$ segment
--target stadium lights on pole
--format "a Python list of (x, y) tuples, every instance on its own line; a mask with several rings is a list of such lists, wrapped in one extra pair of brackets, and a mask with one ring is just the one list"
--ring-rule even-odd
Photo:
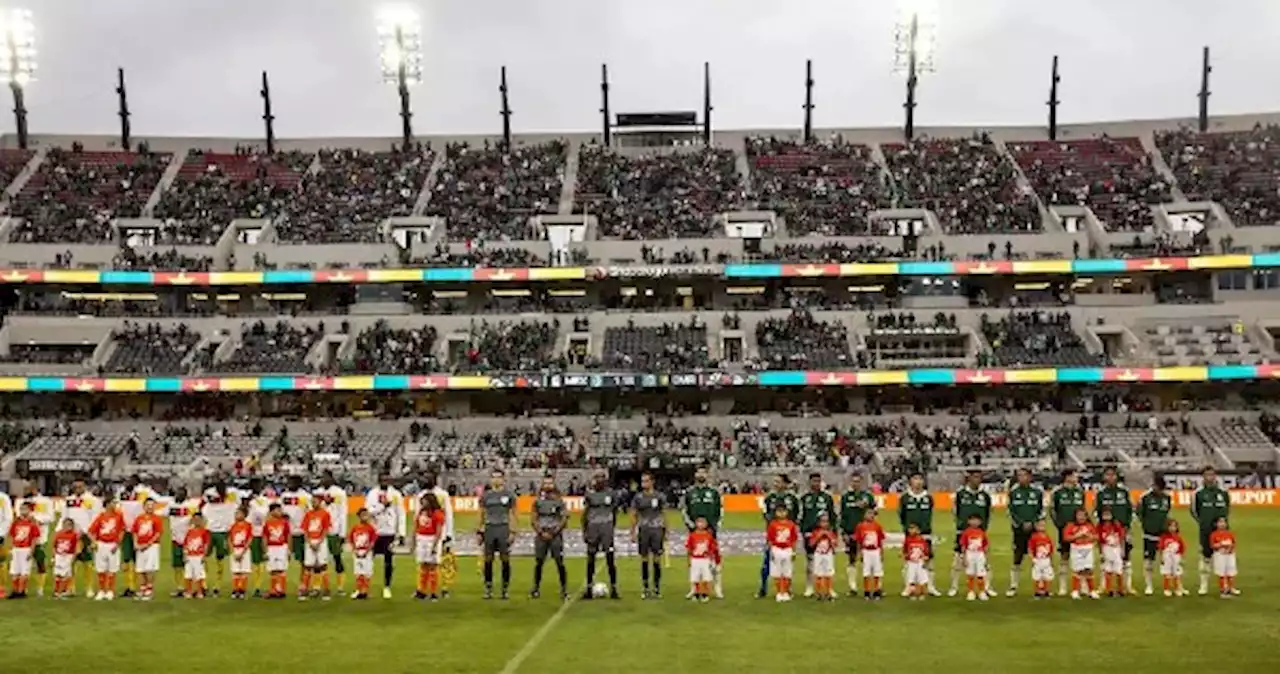
[(907, 142), (914, 138), (914, 113), (916, 105), (915, 95), (920, 73), (931, 73), (935, 71), (934, 59), (936, 50), (937, 8), (931, 0), (914, 0), (900, 4), (899, 17), (895, 25), (895, 72), (906, 74), (906, 99), (904, 106), (906, 117), (904, 131)]
[(412, 131), (409, 87), (420, 83), (423, 75), (421, 23), (418, 13), (408, 6), (389, 6), (378, 11), (377, 18), (377, 30), (379, 35), (382, 77), (383, 82), (396, 85), (400, 96), (403, 144), (407, 148), (412, 142)]
[(28, 148), (27, 111), (25, 105), (25, 88), (34, 81), (37, 67), (37, 54), (35, 46), (35, 29), (31, 10), (12, 8), (0, 8), (0, 81), (9, 85), (13, 94), (15, 118), (19, 147), (24, 150)]

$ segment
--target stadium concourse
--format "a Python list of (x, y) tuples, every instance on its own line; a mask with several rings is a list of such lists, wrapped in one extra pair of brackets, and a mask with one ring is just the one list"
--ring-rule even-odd
[[(1280, 115), (1214, 118), (1213, 133), (1189, 132), (1178, 120), (1062, 126), (1057, 142), (1030, 128), (923, 128), (913, 143), (885, 130), (827, 129), (805, 143), (794, 131), (715, 132), (710, 147), (629, 136), (609, 147), (592, 134), (517, 136), (511, 148), (484, 137), (420, 137), (416, 143), (280, 140), (269, 154), (252, 141), (154, 138), (127, 150), (102, 137), (33, 137), (35, 151), (3, 150), (0, 171), (10, 197), (0, 229), (0, 476), (15, 515), (35, 505), (35, 529), (5, 527), (9, 558), (38, 530), (53, 573), (59, 540), (98, 539), (70, 580), (79, 600), (51, 601), (69, 588), (34, 568), (0, 612), (14, 671), (37, 671), (59, 653), (112, 670), (151, 660), (194, 671), (237, 669), (236, 650), (345, 668), (366, 667), (372, 642), (384, 668), (418, 668), (425, 634), (434, 665), (454, 671), (566, 671), (598, 664), (601, 633), (616, 633), (638, 652), (673, 653), (679, 670), (794, 666), (779, 640), (812, 655), (813, 667), (849, 667), (848, 625), (904, 666), (988, 667), (991, 615), (1005, 632), (1042, 635), (1001, 643), (1001, 661), (1016, 668), (1079, 666), (1064, 656), (1087, 642), (1120, 671), (1220, 666), (1224, 652), (1252, 672), (1272, 669), (1267, 649), (1240, 646), (1269, 631), (1280, 591), (1269, 570), (1280, 549), (1277, 501), (1280, 244)], [(763, 505), (791, 502), (806, 536), (823, 510), (842, 533), (832, 567), (840, 605), (802, 602), (814, 567), (798, 549), (792, 607), (758, 600), (766, 544)], [(1100, 520), (1102, 504), (1130, 528), (1128, 561), (1100, 550), (1125, 600), (1077, 602), (1055, 598), (1072, 573), (1056, 549), (1077, 503)], [(1164, 596), (1163, 519), (1124, 506), (1163, 492), (1186, 545), (1181, 574), (1191, 597)], [(1013, 559), (1043, 507), (1049, 516), (1053, 601), (1031, 601), (1045, 564)], [(1238, 586), (1214, 586), (1213, 514), (1224, 514), (1239, 543)], [(224, 554), (239, 504), (266, 548), (245, 575)], [(371, 602), (230, 602), (284, 582), (289, 597), (313, 580), (316, 598), (369, 594)], [(158, 573), (131, 538), (118, 579), (109, 548), (120, 525), (168, 549)], [(280, 522), (325, 536), (291, 561), (278, 537)], [(721, 564), (710, 562), (686, 527), (701, 514), (716, 530)], [(932, 537), (932, 575), (899, 559), (925, 550), (908, 537), (910, 523)], [(685, 603), (692, 567), (719, 601)], [(902, 598), (905, 577), (924, 578), (925, 605)], [(586, 600), (596, 583), (615, 584), (622, 602)], [(985, 560), (979, 534), (962, 532), (971, 511), (989, 534)], [(429, 492), (451, 515), (416, 517)], [(119, 520), (102, 512), (111, 496), (125, 496)], [(610, 671), (648, 671), (655, 663), (625, 660)], [(1152, 649), (1152, 626), (1164, 619), (1174, 624)], [(559, 602), (561, 546), (570, 601)], [(783, 577), (789, 556), (776, 553), (768, 569)], [(540, 534), (568, 518), (564, 539)], [(858, 507), (879, 506), (859, 530)], [(122, 592), (156, 598), (122, 606)], [(631, 537), (631, 506), (645, 524)], [(546, 478), (565, 498), (547, 499)], [(848, 545), (866, 550), (849, 566)]]

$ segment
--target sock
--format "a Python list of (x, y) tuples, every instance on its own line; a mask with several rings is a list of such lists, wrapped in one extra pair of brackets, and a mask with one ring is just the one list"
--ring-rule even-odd
[(957, 556), (954, 560), (951, 568), (950, 577), (950, 588), (953, 593), (957, 590), (961, 573), (961, 559)]
[(1087, 588), (1089, 592), (1093, 592), (1095, 589), (1095, 577), (1091, 574), (1085, 577), (1085, 581)]
[(1199, 564), (1200, 578), (1201, 589), (1204, 590), (1207, 588), (1209, 580), (1209, 570), (1208, 563), (1202, 559)]
[(594, 578), (596, 565), (596, 556), (588, 554), (586, 569), (586, 584), (589, 588), (592, 586)]
[(715, 592), (719, 595), (723, 595), (723, 580), (722, 567), (718, 560), (713, 568)]
[(539, 590), (542, 582), (543, 568), (545, 561), (545, 557), (537, 559), (535, 562), (534, 577), (533, 585), (535, 590)]
[(933, 568), (930, 566), (927, 570), (927, 582), (929, 591), (936, 591), (936, 574)]
[(502, 587), (504, 592), (509, 588), (512, 571), (512, 566), (509, 558), (505, 558), (501, 560)]
[(763, 556), (759, 574), (759, 594), (766, 594), (767, 585), (770, 574), (770, 550), (766, 547)]
[[(1066, 593), (1068, 573), (1065, 560), (1059, 562), (1060, 592), (1062, 593)], [(1072, 590), (1078, 589), (1078, 583), (1073, 580)], [(1069, 577), (1075, 579), (1074, 573)]]
[(645, 590), (648, 590), (650, 586), (650, 564), (647, 558), (641, 560), (641, 567), (642, 585)]
[(662, 570), (662, 564), (658, 562), (654, 562), (653, 567), (653, 576), (654, 584), (653, 586), (656, 591), (661, 591)]
[(1152, 588), (1154, 572), (1154, 563), (1148, 560), (1143, 563), (1146, 588), (1148, 589)]
[(564, 564), (563, 558), (556, 558), (558, 577), (562, 593), (563, 592), (567, 592), (567, 570)]
[(483, 572), (484, 584), (486, 589), (491, 589), (493, 582), (493, 558), (488, 558), (483, 561)]
[(327, 595), (330, 590), (330, 575), (327, 570), (320, 573), (321, 584), (321, 588)]
[(613, 552), (608, 552), (605, 556), (606, 563), (610, 586), (616, 589), (617, 585), (617, 572), (615, 556)]
[(812, 570), (812, 558), (809, 558), (806, 562), (806, 573), (805, 577), (806, 587), (806, 594), (814, 589), (814, 580)]
[(1015, 590), (1018, 588), (1021, 570), (1021, 565), (1015, 565), (1010, 572), (1010, 589)]
[(785, 594), (784, 587), (783, 579), (779, 578), (780, 579), (775, 579), (774, 586), (775, 584), (775, 594)]
[(304, 569), (302, 573), (301, 584), (300, 582), (299, 593), (301, 594), (311, 591), (312, 573), (310, 570)]
[(419, 571), (417, 585), (417, 591), (423, 594), (427, 593), (428, 571), (425, 566), (420, 566)]
[(1125, 561), (1123, 570), (1124, 576), (1124, 583), (1123, 588), (1127, 590), (1133, 590), (1133, 574), (1132, 563), (1129, 561)]

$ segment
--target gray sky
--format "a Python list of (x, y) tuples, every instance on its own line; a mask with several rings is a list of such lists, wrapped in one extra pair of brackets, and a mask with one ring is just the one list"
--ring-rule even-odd
[[(508, 65), (515, 131), (579, 131), (599, 128), (599, 64), (610, 64), (614, 112), (701, 108), (701, 62), (712, 62), (717, 127), (728, 128), (799, 126), (804, 59), (815, 60), (817, 127), (900, 125), (903, 81), (892, 73), (894, 0), (420, 0), (404, 3), (418, 8), (424, 18), (426, 78), (415, 90), (415, 130), (420, 133), (498, 132), (498, 66)], [(36, 15), (41, 56), (39, 78), (28, 93), (32, 133), (116, 133), (114, 74), (117, 65), (127, 69), (135, 135), (257, 136), (261, 130), (257, 80), (262, 69), (271, 73), (278, 137), (397, 135), (395, 89), (380, 84), (372, 3), (361, 0), (27, 0)], [(1042, 124), (1050, 57), (1062, 57), (1061, 122), (1195, 115), (1201, 45), (1214, 49), (1214, 113), (1280, 111), (1280, 0), (934, 0), (939, 15), (937, 69), (921, 85), (918, 124)], [(0, 131), (13, 132), (12, 115), (0, 113)]]

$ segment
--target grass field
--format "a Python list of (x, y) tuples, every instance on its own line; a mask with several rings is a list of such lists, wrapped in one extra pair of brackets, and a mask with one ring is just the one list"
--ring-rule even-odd
[[(399, 558), (393, 601), (284, 602), (158, 599), (153, 603), (32, 600), (0, 603), (1, 671), (238, 672), (270, 668), (286, 671), (359, 671), (374, 667), (383, 672), (652, 672), (656, 670), (714, 672), (823, 670), (876, 672), (934, 668), (951, 672), (1083, 669), (1093, 671), (1141, 672), (1231, 669), (1244, 672), (1275, 671), (1280, 658), (1280, 513), (1238, 508), (1233, 523), (1240, 540), (1241, 596), (1229, 602), (1211, 596), (1174, 599), (1141, 597), (1093, 602), (1034, 601), (1027, 596), (1029, 566), (1024, 568), (1023, 595), (979, 604), (944, 598), (918, 603), (897, 598), (900, 583), (894, 562), (886, 579), (889, 598), (873, 605), (858, 599), (823, 605), (799, 600), (785, 606), (752, 598), (758, 582), (759, 556), (732, 557), (725, 561), (726, 600), (700, 606), (682, 600), (688, 572), (678, 556), (663, 577), (667, 598), (660, 602), (640, 602), (638, 560), (626, 559), (619, 565), (624, 601), (571, 602), (567, 607), (555, 600), (555, 573), (549, 567), (541, 601), (527, 600), (533, 560), (516, 558), (511, 602), (482, 602), (476, 561), (463, 558), (454, 598), (434, 605), (411, 600), (415, 576), (408, 557)], [(1002, 592), (1007, 587), (1010, 558), (1007, 522), (1001, 512), (993, 526), (994, 579)], [(726, 528), (759, 528), (756, 516), (734, 515)], [(571, 587), (582, 587), (583, 560), (570, 560)], [(948, 543), (939, 560), (939, 586), (947, 585)], [(938, 515), (936, 530), (950, 532), (949, 516)], [(1186, 581), (1192, 590), (1198, 581), (1190, 564)], [(167, 568), (157, 592), (171, 589)], [(459, 531), (475, 524), (460, 517)]]

